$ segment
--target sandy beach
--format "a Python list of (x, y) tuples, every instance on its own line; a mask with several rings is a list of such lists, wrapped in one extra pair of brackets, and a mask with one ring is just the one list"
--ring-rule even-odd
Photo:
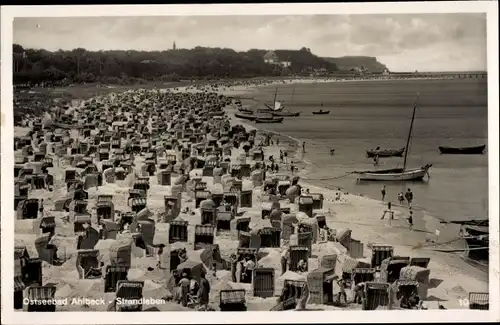
[[(461, 299), (468, 298), (470, 292), (488, 292), (488, 274), (467, 263), (457, 254), (439, 252), (434, 249), (445, 247), (447, 240), (427, 231), (425, 214), (416, 209), (414, 219), (414, 228), (411, 232), (406, 219), (409, 213), (407, 206), (395, 206), (394, 220), (381, 219), (387, 203), (340, 190), (334, 190), (317, 186), (314, 181), (300, 180), (299, 184), (311, 193), (320, 193), (324, 196), (323, 208), (315, 213), (324, 215), (328, 227), (336, 230), (351, 229), (353, 238), (364, 244), (363, 253), (357, 260), (369, 263), (372, 252), (371, 247), (378, 245), (392, 245), (395, 255), (401, 256), (430, 258), (430, 278), (427, 297), (423, 305), (430, 309), (438, 309), (438, 303), (448, 309), (458, 309), (469, 308), (460, 304)], [(67, 160), (54, 157), (55, 166), (49, 169), (49, 173), (54, 176), (54, 191), (32, 190), (29, 198), (44, 199), (45, 215), (55, 216), (56, 232), (51, 242), (58, 247), (58, 254), (66, 261), (59, 267), (42, 261), (43, 283), (56, 283), (56, 297), (64, 298), (81, 297), (102, 297), (107, 301), (113, 298), (114, 293), (103, 293), (104, 279), (79, 279), (75, 264), (77, 256), (77, 237), (73, 231), (73, 225), (65, 221), (66, 213), (54, 210), (54, 204), (67, 194), (64, 178), (64, 169), (70, 167)], [(248, 131), (257, 130), (255, 143), (259, 143), (271, 135), (274, 144), (263, 147), (265, 157), (280, 157), (280, 149), (289, 152), (290, 162), (279, 164), (281, 174), (290, 174), (290, 163), (299, 169), (292, 176), (307, 176), (308, 164), (303, 161), (300, 146), (293, 138), (277, 133), (261, 131), (255, 126), (235, 117), (236, 108), (233, 104), (224, 108), (231, 126), (242, 125)], [(168, 271), (156, 268), (155, 256), (132, 257), (132, 264), (128, 274), (128, 280), (144, 281), (143, 294), (145, 298), (160, 298), (172, 294), (166, 288), (170, 275)], [(231, 282), (231, 271), (221, 269), (214, 272), (208, 271), (207, 278), (211, 285), (210, 306), (218, 310), (220, 291), (227, 289), (244, 289), (248, 310), (269, 310), (276, 305), (276, 297), (267, 298), (253, 297), (251, 284)], [(124, 181), (104, 182), (102, 186), (88, 188), (88, 206), (94, 218), (98, 195), (110, 194), (116, 211), (127, 211), (127, 193), (137, 179), (132, 172)], [(187, 247), (188, 260), (204, 263), (201, 257), (205, 250), (193, 250), (194, 226), (200, 223), (201, 213), (195, 206), (193, 195), (183, 191), (181, 206), (195, 213), (181, 212), (178, 218), (189, 222), (189, 237), (187, 243), (173, 243), (163, 254), (165, 261), (171, 249)], [(259, 249), (267, 255), (258, 261), (256, 265), (275, 269), (275, 281), (274, 294), (279, 296), (285, 279), (307, 279), (307, 273), (281, 274), (280, 256), (283, 250), (278, 247)], [(254, 186), (249, 178), (243, 178), (242, 188), (253, 192), (252, 208), (241, 208), (243, 215), (251, 217), (250, 228), (255, 229), (269, 226), (269, 220), (260, 218), (261, 208), (265, 195), (262, 186)], [(157, 175), (149, 175), (150, 188), (147, 193), (147, 209), (152, 216), (157, 216), (164, 212), (164, 196), (172, 195), (172, 186), (158, 185)], [(35, 240), (41, 235), (33, 233), (35, 220), (15, 220), (15, 246), (25, 246), (31, 256), (36, 256)], [(312, 256), (308, 262), (310, 271), (319, 267), (320, 257), (329, 254), (336, 254), (341, 262), (349, 257), (330, 241), (312, 244)], [(238, 246), (238, 240), (227, 233), (216, 236), (214, 243), (218, 245), (222, 259), (228, 259)], [(236, 85), (217, 90), (223, 96), (250, 98), (257, 85)], [(96, 306), (70, 304), (56, 309), (85, 311), (109, 310), (109, 304)], [(164, 242), (168, 236), (168, 223), (157, 222), (155, 226), (154, 243)], [(162, 311), (189, 310), (171, 301), (144, 307)], [(109, 249), (114, 240), (100, 240), (95, 247), (103, 259), (109, 258)], [(190, 93), (200, 93), (213, 88), (200, 86), (179, 87), (171, 92)], [(338, 307), (308, 304), (307, 308), (350, 310), (361, 309), (361, 305), (352, 304), (348, 307)], [(135, 175), (140, 175), (146, 158), (137, 154), (134, 161)], [(330, 80), (277, 80), (275, 84), (332, 82)], [(203, 176), (202, 180), (213, 193), (220, 190), (213, 177)], [(300, 214), (297, 204), (282, 199), (280, 208), (289, 208), (293, 213)], [(228, 157), (235, 164), (245, 152), (241, 148), (233, 149)], [(259, 103), (249, 99), (242, 99), (243, 107), (253, 107)], [(30, 129), (15, 127), (15, 137), (25, 135)], [(203, 175), (203, 169), (190, 170), (190, 176)], [(172, 175), (172, 185), (179, 179), (181, 175)], [(247, 163), (254, 163), (251, 157), (247, 157)]]

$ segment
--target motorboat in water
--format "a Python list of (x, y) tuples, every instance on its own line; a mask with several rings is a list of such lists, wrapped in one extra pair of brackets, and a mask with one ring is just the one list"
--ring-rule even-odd
[(438, 147), (441, 154), (483, 154), (484, 151), (486, 147), (486, 145), (479, 145), (481, 146), (461, 147), (452, 147), (440, 146)]

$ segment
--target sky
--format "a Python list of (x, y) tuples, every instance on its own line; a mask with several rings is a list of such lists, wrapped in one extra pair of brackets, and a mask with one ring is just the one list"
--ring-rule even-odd
[(14, 18), (13, 42), (25, 47), (46, 49), (53, 51), (60, 49), (68, 50), (79, 47), (91, 50), (171, 50), (174, 40), (178, 48), (192, 48), (196, 46), (232, 48), (240, 52), (253, 48), (264, 49), (299, 49), (305, 46), (318, 56), (330, 57), (351, 56), (374, 56), (392, 71), (487, 71), (486, 49), (486, 15), (481, 13), (459, 13), (454, 14), (326, 15), (280, 16), (167, 16), (133, 17), (98, 17)]

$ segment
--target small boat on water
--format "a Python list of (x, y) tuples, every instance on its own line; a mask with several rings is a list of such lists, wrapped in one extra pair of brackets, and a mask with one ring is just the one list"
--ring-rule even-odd
[(273, 116), (284, 117), (296, 117), (300, 116), (300, 112), (273, 112), (271, 113)]
[(416, 100), (413, 106), (413, 111), (409, 131), (407, 140), (404, 152), (404, 159), (403, 168), (399, 168), (380, 170), (371, 171), (353, 172), (358, 174), (357, 180), (360, 181), (422, 181), (425, 175), (429, 175), (428, 172), (432, 165), (433, 164), (427, 164), (419, 168), (415, 168), (409, 169), (406, 168), (407, 164), (408, 150), (411, 138), (417, 105), (418, 99), (418, 95)]
[(366, 153), (367, 157), (372, 158), (376, 156), (380, 157), (378, 158), (385, 157), (402, 157), (404, 153), (405, 147), (404, 147), (400, 149), (378, 149), (380, 148), (367, 150), (366, 149)]
[(324, 111), (321, 109), (318, 111), (313, 111), (312, 114), (317, 115), (326, 115), (330, 113), (330, 111)]
[(486, 147), (486, 145), (479, 145), (481, 146), (461, 147), (453, 147), (439, 146), (439, 150), (441, 154), (483, 154), (484, 151)]
[(258, 117), (253, 115), (247, 114), (243, 114), (235, 113), (235, 117), (242, 119), (253, 121)]
[(279, 117), (277, 118), (256, 118), (255, 121), (257, 123), (282, 123), (284, 118), (283, 117)]

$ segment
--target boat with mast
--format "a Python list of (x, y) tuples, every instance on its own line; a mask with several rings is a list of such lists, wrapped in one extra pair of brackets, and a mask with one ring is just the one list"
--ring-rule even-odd
[(267, 112), (271, 111), (275, 112), (284, 110), (283, 109), (283, 107), (281, 103), (276, 100), (277, 98), (278, 88), (276, 88), (276, 89), (273, 102), (273, 106), (270, 105), (266, 103), (263, 104), (267, 107), (264, 109), (259, 109), (259, 111)]
[(413, 105), (413, 111), (409, 131), (407, 140), (405, 148), (404, 157), (403, 168), (398, 168), (381, 170), (354, 172), (358, 174), (357, 180), (360, 181), (421, 181), (427, 175), (430, 168), (433, 164), (427, 164), (419, 168), (407, 169), (407, 161), (409, 149), (409, 146), (412, 134), (414, 121), (418, 102), (419, 95), (417, 93), (417, 98)]
[[(274, 111), (271, 113), (273, 116), (280, 117), (296, 117), (300, 116), (300, 112), (279, 111)], [(291, 98), (291, 102), (293, 102), (293, 98), (295, 90), (295, 88), (293, 88)]]

